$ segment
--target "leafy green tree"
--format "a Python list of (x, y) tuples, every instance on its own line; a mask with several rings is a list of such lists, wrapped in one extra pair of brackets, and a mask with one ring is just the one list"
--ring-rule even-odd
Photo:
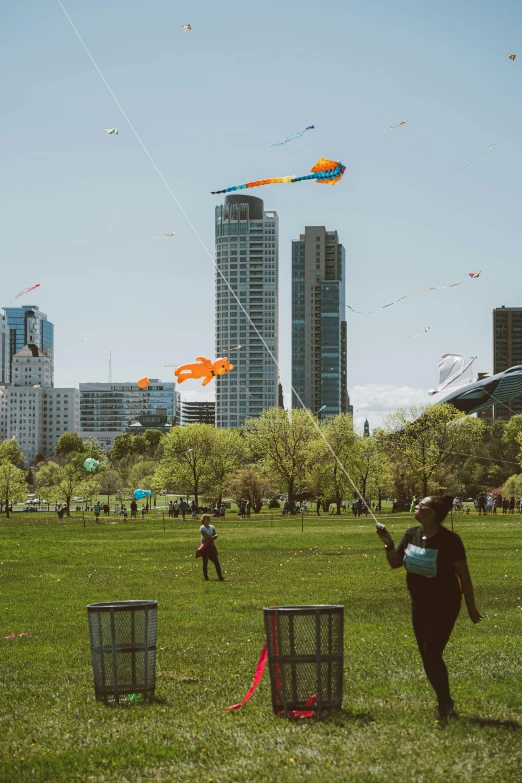
[(209, 457), (205, 475), (205, 492), (213, 497), (214, 504), (219, 507), (224, 489), (231, 476), (244, 464), (247, 458), (246, 442), (243, 433), (234, 427), (229, 429), (214, 429), (214, 442)]
[(134, 444), (134, 436), (128, 433), (124, 433), (116, 436), (112, 447), (110, 451), (109, 458), (110, 462), (113, 464), (121, 460), (135, 455)]
[(472, 451), (483, 439), (486, 425), (483, 421), (462, 414), (449, 404), (441, 403), (434, 405), (415, 406), (408, 409), (401, 409), (387, 417), (383, 429), (385, 436), (384, 444), (396, 464), (402, 467), (402, 476), (406, 475), (421, 489), (423, 496), (427, 496), (431, 479), (435, 476), (437, 468), (445, 461), (454, 462), (458, 460), (457, 452)]
[(234, 499), (238, 505), (243, 500), (250, 501), (254, 513), (259, 513), (263, 505), (264, 498), (270, 497), (273, 493), (273, 488), (272, 483), (268, 477), (262, 474), (260, 470), (253, 466), (249, 466), (241, 469), (232, 475), (228, 477), (225, 489), (224, 491)]
[(522, 498), (522, 474), (514, 474), (507, 479), (502, 489), (502, 493), (503, 497), (509, 498), (512, 496), (514, 496), (516, 500)]
[(309, 458), (310, 442), (319, 436), (308, 411), (300, 409), (293, 410), (290, 418), (286, 410), (279, 408), (264, 410), (259, 419), (248, 419), (244, 426), (248, 448), (255, 459), (262, 461), (266, 475), (272, 475), (286, 490), (291, 505), (295, 494), (304, 485)]
[(137, 488), (151, 489), (151, 487), (147, 486), (144, 486), (144, 479), (149, 479), (153, 476), (156, 468), (155, 460), (145, 459), (134, 464), (130, 471), (129, 482), (130, 480), (130, 487)]
[(216, 443), (216, 429), (212, 425), (202, 424), (193, 424), (183, 427), (173, 427), (165, 438), (163, 455), (154, 475), (153, 486), (156, 491), (164, 489), (180, 492), (181, 494), (194, 496), (195, 502), (199, 503), (199, 495), (208, 488), (212, 453)]
[(55, 448), (55, 453), (57, 457), (66, 459), (77, 453), (83, 453), (84, 449), (84, 442), (78, 433), (74, 432), (64, 432), (57, 441)]
[(23, 470), (25, 463), (25, 459), (21, 448), (17, 440), (5, 440), (0, 443), (0, 463), (6, 461)]
[(309, 448), (309, 464), (308, 471), (313, 491), (327, 500), (332, 499), (335, 503), (339, 515), (343, 496), (353, 496), (354, 492), (353, 484), (360, 490), (359, 482), (361, 466), (358, 462), (360, 449), (358, 441), (362, 440), (354, 433), (352, 417), (348, 414), (341, 414), (335, 417), (326, 419), (321, 428), (323, 437), (315, 437), (311, 442)]
[(9, 516), (9, 505), (11, 501), (22, 501), (26, 499), (27, 489), (24, 472), (9, 461), (5, 459), (0, 462), (0, 497), (5, 507), (7, 519)]
[(119, 475), (115, 470), (108, 469), (100, 473), (97, 477), (99, 484), (99, 493), (103, 495), (107, 495), (109, 502), (111, 495), (116, 495), (119, 491), (121, 487), (121, 480)]
[(65, 502), (66, 506), (67, 515), (70, 516), (70, 502), (72, 497), (76, 495), (88, 496), (99, 489), (99, 482), (94, 478), (88, 476), (82, 466), (72, 463), (72, 462), (61, 466), (55, 462), (50, 461), (40, 467), (36, 478), (38, 487), (45, 488), (55, 493), (57, 498)]

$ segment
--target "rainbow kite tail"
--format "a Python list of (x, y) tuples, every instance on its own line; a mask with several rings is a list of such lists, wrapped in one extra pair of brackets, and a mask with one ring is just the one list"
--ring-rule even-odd
[(312, 173), (304, 176), (298, 177), (292, 175), (288, 176), (255, 181), (212, 192), (213, 195), (228, 193), (260, 186), (270, 184), (292, 183), (314, 179), (320, 184), (329, 184), (333, 185), (341, 179), (347, 167), (338, 162), (320, 158), (311, 170)]

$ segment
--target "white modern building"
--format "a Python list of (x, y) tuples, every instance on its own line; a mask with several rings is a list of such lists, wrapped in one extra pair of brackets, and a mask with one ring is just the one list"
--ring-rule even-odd
[(223, 428), (241, 426), (247, 418), (259, 416), (263, 410), (277, 405), (278, 393), (278, 217), (276, 212), (265, 212), (262, 200), (253, 196), (231, 195), (225, 197), (225, 203), (217, 207), (215, 215), (216, 271), (216, 357), (227, 356), (235, 369), (215, 379), (216, 399), (216, 426)]
[[(79, 390), (74, 388), (52, 388), (52, 358), (46, 355), (33, 343), (25, 346), (12, 357), (12, 383), (5, 387), (4, 393), (0, 398), (6, 408), (6, 438), (16, 438), (25, 456), (26, 465), (31, 465), (38, 453), (51, 455), (60, 436), (65, 432), (79, 432)], [(0, 401), (0, 427), (2, 414), (2, 405)]]
[(128, 432), (135, 435), (148, 429), (155, 429), (166, 432), (175, 424), (179, 424), (180, 412), (180, 393), (176, 391), (176, 384), (172, 382), (164, 382), (158, 379), (150, 379), (147, 389), (141, 389), (136, 382), (112, 383), (80, 383), (80, 435), (86, 440), (94, 439), (99, 445), (106, 449), (111, 448), (117, 435)]

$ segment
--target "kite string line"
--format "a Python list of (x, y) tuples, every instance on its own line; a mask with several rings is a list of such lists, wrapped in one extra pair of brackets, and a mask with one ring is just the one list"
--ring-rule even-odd
[[(280, 365), (261, 334), (252, 320), (224, 275), (193, 224), (170, 187), (130, 120), (111, 88), (97, 64), (62, 3), (61, 0), (57, 0), (71, 26), (99, 75), (149, 160), (205, 251), (211, 260), (222, 279), (226, 284), (231, 294), (253, 328), (281, 374), (286, 378), (287, 373), (283, 374)], [(366, 506), (366, 502), (343, 464), (340, 460), (312, 414), (306, 407), (291, 383), (291, 389), (302, 407), (309, 417), (339, 466), (350, 483), (354, 491)], [(376, 523), (378, 521), (369, 506), (368, 509), (371, 516)]]

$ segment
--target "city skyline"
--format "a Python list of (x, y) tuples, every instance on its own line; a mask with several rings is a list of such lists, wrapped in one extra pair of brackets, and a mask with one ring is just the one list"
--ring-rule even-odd
[[(369, 311), (413, 291), (450, 284), (477, 269), (482, 277), (458, 288), (414, 297), (373, 315), (346, 314), (349, 354), (347, 385), (361, 425), (367, 411), (371, 422), (394, 407), (428, 401), (442, 353), (477, 354), (476, 371), (492, 370), (490, 309), (521, 304), (518, 267), (521, 162), (518, 154), (522, 109), (518, 64), (506, 59), (522, 33), (522, 9), (511, 1), (498, 4), (494, 24), (470, 2), (416, 6), (402, 0), (392, 6), (333, 2), (326, 8), (343, 32), (345, 46), (331, 48), (318, 59), (310, 57), (310, 44), (320, 25), (317, 5), (310, 2), (265, 3), (263, 10), (233, 1), (226, 17), (208, 0), (191, 9), (192, 32), (171, 37), (177, 10), (162, 0), (146, 16), (137, 2), (69, 2), (67, 10), (148, 150), (210, 253), (206, 253), (140, 147), (58, 6), (49, 14), (34, 0), (10, 10), (0, 55), (10, 78), (1, 130), (4, 304), (24, 286), (42, 284), (29, 299), (47, 313), (61, 313), (55, 336), (56, 385), (69, 386), (107, 377), (109, 348), (113, 350), (113, 376), (130, 381), (143, 376), (162, 377), (165, 364), (180, 364), (214, 351), (213, 263), (215, 187), (253, 178), (306, 171), (321, 155), (341, 160), (348, 166), (342, 181), (331, 189), (308, 183), (263, 187), (264, 201), (280, 215), (280, 365), (287, 406), (290, 392), (291, 242), (305, 225), (334, 226), (347, 250), (348, 305)], [(223, 89), (208, 80), (224, 50), (248, 63), (256, 50), (256, 68), (239, 68), (233, 85), (239, 96), (250, 96), (243, 110), (232, 109)], [(274, 149), (270, 145), (313, 123), (315, 128), (300, 139)], [(274, 17), (278, 35), (289, 43), (275, 53), (265, 44), (274, 35)], [(463, 171), (458, 170), (494, 143), (496, 148)], [(199, 400), (199, 387), (185, 383), (183, 393)], [(38, 55), (42, 38), (57, 55)], [(432, 328), (424, 338), (405, 340), (428, 325)], [(119, 126), (119, 136), (108, 136), (102, 129)], [(151, 239), (166, 232), (176, 235), (163, 242)], [(403, 117), (408, 123), (385, 136)], [(267, 85), (266, 73), (278, 73)]]

